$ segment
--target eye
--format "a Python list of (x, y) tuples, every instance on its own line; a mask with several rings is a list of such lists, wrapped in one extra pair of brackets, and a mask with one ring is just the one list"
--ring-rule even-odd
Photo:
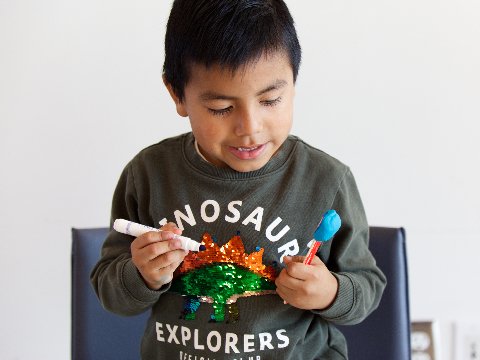
[(267, 100), (261, 101), (262, 104), (266, 106), (274, 106), (281, 102), (282, 98), (280, 97), (277, 98), (272, 100)]
[(233, 108), (234, 107), (230, 106), (229, 107), (221, 109), (214, 109), (208, 108), (209, 113), (210, 112), (215, 116), (224, 116), (231, 112)]

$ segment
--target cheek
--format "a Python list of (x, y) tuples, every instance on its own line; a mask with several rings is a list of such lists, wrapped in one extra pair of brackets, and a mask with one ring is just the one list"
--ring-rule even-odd
[(197, 139), (203, 142), (207, 141), (212, 141), (218, 138), (222, 137), (222, 130), (212, 124), (206, 120), (200, 121), (196, 121), (191, 119), (190, 121), (193, 133)]
[(287, 99), (277, 108), (276, 108), (274, 113), (272, 117), (270, 117), (270, 123), (273, 123), (273, 126), (281, 127), (282, 128), (289, 127), (292, 125), (293, 115), (293, 99)]
[(287, 110), (289, 109), (285, 109), (285, 111), (279, 111), (276, 116), (272, 117), (269, 122), (269, 128), (272, 133), (277, 134), (282, 134), (286, 132), (289, 132), (292, 126), (292, 114)]

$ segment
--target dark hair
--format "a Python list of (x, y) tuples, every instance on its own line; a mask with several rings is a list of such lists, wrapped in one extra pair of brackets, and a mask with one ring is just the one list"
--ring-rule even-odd
[(167, 26), (165, 41), (165, 60), (163, 70), (165, 80), (172, 86), (173, 90), (180, 100), (184, 98), (184, 88), (189, 79), (189, 71), (191, 63), (202, 64), (208, 67), (215, 64), (235, 71), (240, 67), (256, 60), (264, 54), (272, 54), (278, 51), (284, 51), (289, 58), (292, 68), (294, 80), (296, 80), (301, 60), (301, 49), (291, 15), (284, 1), (280, 0), (174, 0)]

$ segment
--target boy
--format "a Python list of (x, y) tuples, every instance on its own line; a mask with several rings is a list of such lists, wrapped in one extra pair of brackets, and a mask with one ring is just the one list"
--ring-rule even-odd
[[(141, 151), (126, 167), (117, 185), (112, 204), (112, 220), (122, 218), (151, 226), (162, 226), (162, 232), (150, 232), (135, 239), (112, 230), (105, 242), (101, 259), (92, 273), (92, 284), (106, 309), (124, 315), (136, 314), (151, 309), (141, 348), (142, 359), (347, 359), (345, 339), (333, 325), (358, 323), (377, 307), (385, 285), (385, 279), (368, 250), (368, 225), (353, 176), (345, 165), (289, 134), (292, 122), (294, 90), (301, 54), (292, 18), (282, 0), (175, 0), (167, 26), (164, 81), (180, 116), (189, 118), (192, 132), (164, 140)], [(302, 255), (324, 212), (334, 208), (342, 219), (342, 227), (333, 240), (324, 245), (311, 265), (304, 265)], [(204, 243), (207, 250), (188, 254), (172, 236), (182, 233)]]

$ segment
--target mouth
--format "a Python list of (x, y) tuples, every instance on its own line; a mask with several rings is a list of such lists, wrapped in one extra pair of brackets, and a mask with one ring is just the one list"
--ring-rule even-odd
[(235, 149), (242, 152), (249, 151), (253, 151), (259, 148), (261, 146), (255, 146), (253, 147), (239, 147)]
[(266, 147), (266, 144), (262, 144), (260, 145), (245, 146), (239, 147), (232, 147), (234, 146), (229, 147), (230, 152), (235, 156), (240, 159), (243, 160), (250, 160), (258, 158), (263, 152)]

